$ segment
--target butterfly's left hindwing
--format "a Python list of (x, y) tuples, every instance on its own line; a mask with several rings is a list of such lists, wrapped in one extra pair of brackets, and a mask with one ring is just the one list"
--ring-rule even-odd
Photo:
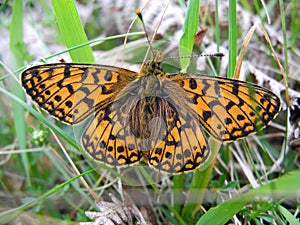
[(98, 111), (93, 117), (82, 136), (82, 144), (84, 148), (88, 153), (94, 160), (102, 162), (114, 167), (118, 166), (122, 166), (134, 164), (140, 161), (142, 156), (142, 152), (138, 149), (136, 137), (132, 133), (129, 126), (128, 121), (128, 115), (124, 115), (121, 108), (113, 104), (112, 104), (104, 109)]

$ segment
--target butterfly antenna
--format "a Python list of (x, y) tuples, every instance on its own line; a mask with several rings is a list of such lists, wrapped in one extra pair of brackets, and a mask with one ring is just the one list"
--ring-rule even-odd
[[(126, 35), (124, 39), (123, 52), (123, 54), (126, 47), (126, 44), (128, 40), (128, 35), (136, 20), (139, 16), (137, 15), (138, 16), (134, 18), (129, 27), (127, 31)], [(142, 10), (147, 6), (150, 1), (146, 2), (146, 3), (140, 11), (140, 14)], [(122, 58), (122, 62), (123, 64), (124, 57)]]
[(141, 11), (138, 8), (136, 11), (136, 14), (142, 23), (143, 29), (145, 33), (146, 38), (149, 46), (149, 48), (148, 48), (144, 58), (143, 62), (141, 66), (141, 68), (143, 68), (145, 63), (146, 63), (147, 57), (149, 53), (150, 49), (152, 53), (153, 56), (154, 54), (154, 53), (151, 42), (149, 38), (148, 34), (146, 30), (146, 28), (142, 15)]
[(191, 58), (206, 57), (215, 57), (220, 58), (225, 56), (224, 53), (204, 53), (199, 55), (183, 56), (176, 56), (163, 58), (165, 59), (162, 61), (165, 61), (169, 59), (174, 59), (187, 58)]
[(156, 26), (153, 34), (151, 40), (150, 39), (146, 30), (146, 27), (144, 22), (143, 19), (142, 15), (141, 10), (137, 9), (136, 12), (136, 14), (141, 21), (143, 26), (144, 32), (145, 30), (145, 35), (147, 39), (147, 41), (149, 45), (149, 47), (145, 55), (145, 57), (142, 64), (141, 68), (143, 68), (143, 67), (147, 60), (147, 56), (148, 56), (150, 50), (152, 53), (152, 60), (155, 61), (158, 57), (160, 61), (161, 60), (160, 54), (158, 54), (154, 51), (152, 47), (152, 43), (154, 40), (160, 25), (162, 21), (163, 17), (164, 16), (169, 4), (169, 0), (166, 5), (163, 12), (161, 17)]
[(135, 12), (138, 17), (142, 23), (143, 29), (145, 33), (146, 38), (151, 51), (152, 51), (153, 54), (153, 49), (151, 43), (152, 40), (150, 41), (148, 34), (146, 30), (146, 28), (143, 18), (141, 11), (142, 10), (137, 9), (136, 12)]

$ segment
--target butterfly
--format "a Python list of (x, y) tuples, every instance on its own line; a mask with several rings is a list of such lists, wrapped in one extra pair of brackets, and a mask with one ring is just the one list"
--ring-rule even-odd
[(149, 62), (143, 66), (138, 73), (122, 68), (111, 66), (92, 64), (62, 63), (39, 65), (26, 69), (21, 75), (21, 83), (27, 93), (38, 106), (42, 108), (58, 120), (71, 125), (77, 125), (89, 117), (92, 117), (90, 121), (82, 135), (81, 142), (82, 146), (91, 158), (98, 162), (114, 167), (128, 166), (140, 162), (142, 158), (148, 160), (149, 165), (160, 171), (172, 174), (193, 171), (205, 162), (210, 155), (210, 151), (204, 130), (214, 138), (221, 141), (234, 141), (254, 133), (268, 125), (276, 116), (280, 110), (281, 104), (279, 97), (267, 89), (253, 84), (233, 79), (193, 74), (165, 74), (161, 67), (161, 53), (157, 51)]

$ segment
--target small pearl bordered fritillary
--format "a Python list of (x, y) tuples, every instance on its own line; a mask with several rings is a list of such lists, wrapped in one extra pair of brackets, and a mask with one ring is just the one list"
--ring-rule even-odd
[(165, 74), (160, 67), (161, 53), (155, 52), (153, 58), (148, 64), (144, 65), (139, 73), (121, 68), (111, 66), (69, 63), (48, 64), (31, 67), (21, 74), (21, 82), (27, 94), (42, 108), (57, 119), (67, 124), (76, 125), (89, 117), (93, 117), (82, 135), (82, 145), (86, 152), (96, 161), (115, 167), (137, 164), (144, 157), (148, 160), (149, 165), (159, 170), (173, 174), (192, 171), (205, 162), (210, 153), (206, 138), (202, 128), (216, 139), (223, 141), (233, 141), (247, 136), (256, 132), (264, 127), (274, 119), (279, 112), (281, 103), (279, 98), (269, 90), (256, 85), (238, 80), (192, 74)]

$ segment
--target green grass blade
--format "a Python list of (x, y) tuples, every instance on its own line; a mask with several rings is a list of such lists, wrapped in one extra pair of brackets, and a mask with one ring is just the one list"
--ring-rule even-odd
[[(70, 48), (87, 42), (88, 40), (85, 33), (80, 19), (78, 14), (74, 0), (66, 0), (62, 1), (58, 0), (52, 0), (52, 3), (58, 23), (67, 47)], [(73, 61), (79, 63), (95, 63), (91, 47), (87, 45), (80, 48), (72, 50), (69, 53)]]
[(200, 5), (200, 1), (198, 0), (189, 0), (183, 29), (183, 34), (180, 40), (179, 47), (179, 52), (181, 68), (182, 72), (186, 72), (187, 68), (188, 67), (191, 59), (185, 56), (190, 56), (192, 52), (194, 44), (194, 37), (197, 31), (198, 27), (198, 21)]
[(236, 11), (236, 4), (237, 4), (235, 0), (230, 0), (229, 3), (229, 10), (228, 14), (229, 16), (228, 20), (229, 24), (228, 23), (229, 41), (229, 53), (228, 72), (227, 77), (232, 78), (233, 78), (236, 64), (237, 52), (237, 30)]
[[(285, 76), (284, 79), (285, 79), (286, 91), (288, 91), (289, 87), (289, 60), (288, 44), (287, 31), (285, 15), (284, 2), (281, 0), (279, 0), (280, 12), (282, 28), (283, 36), (284, 43), (283, 41), (284, 59)], [(286, 124), (286, 133), (285, 131), (286, 140), (288, 140), (289, 130), (289, 126), (287, 122)], [(286, 121), (289, 121), (289, 116), (287, 112), (286, 117)], [(287, 145), (285, 145), (285, 152), (287, 152)]]
[(215, 207), (206, 212), (198, 221), (195, 225), (204, 225), (208, 224), (221, 225), (225, 224), (236, 214), (241, 210), (242, 210), (247, 203), (260, 196), (261, 197), (271, 196), (275, 197), (278, 196), (282, 199), (282, 196), (286, 196), (291, 197), (299, 193), (300, 179), (300, 169), (289, 174), (284, 175), (273, 182), (255, 189), (253, 189), (248, 192), (247, 193), (226, 201)]
[(291, 46), (297, 48), (297, 40), (299, 36), (300, 30), (300, 25), (299, 8), (299, 1), (297, 0), (293, 0), (292, 3), (293, 4), (291, 16), (291, 34), (289, 40)]
[(182, 173), (184, 174), (180, 174), (173, 177), (173, 191), (174, 205), (173, 207), (175, 211), (179, 214), (180, 214), (182, 209), (182, 205), (184, 202), (185, 196), (184, 198), (185, 180), (186, 174)]
[(193, 179), (190, 185), (189, 192), (188, 194), (186, 203), (182, 213), (184, 218), (187, 220), (191, 220), (193, 219), (196, 212), (201, 206), (203, 201), (204, 195), (207, 189), (211, 176), (213, 169), (215, 163), (214, 163), (220, 148), (221, 143), (211, 138), (209, 142), (209, 146), (211, 151), (211, 155), (208, 160), (204, 163), (200, 169), (197, 169), (194, 173)]
[(298, 225), (300, 224), (299, 220), (294, 217), (287, 209), (280, 205), (279, 205), (277, 209), (278, 209), (278, 210), (286, 219), (289, 223), (291, 225)]
[[(218, 0), (215, 0), (215, 21), (217, 21), (216, 25), (215, 26), (215, 38), (217, 46), (217, 52), (220, 52), (220, 48), (221, 42), (220, 33), (219, 18), (219, 14), (218, 9), (219, 5)], [(216, 64), (217, 66), (216, 71), (217, 69), (216, 74), (219, 74), (220, 72), (220, 58), (216, 58)]]
[[(22, 20), (23, 14), (22, 12), (23, 8), (22, 2), (23, 1), (19, 0), (14, 1), (14, 2), (10, 27), (10, 47), (12, 54), (12, 58), (13, 62), (12, 63), (11, 68), (17, 68), (23, 66), (23, 56), (22, 54), (24, 45), (23, 38), (23, 24)], [(20, 149), (26, 149), (26, 130), (25, 113), (24, 108), (14, 102), (12, 104), (13, 108), (14, 122), (14, 126), (17, 142), (18, 140), (18, 145)], [(10, 79), (10, 88), (12, 93), (22, 99), (24, 99), (24, 93), (18, 82), (15, 81), (15, 79)], [(27, 180), (30, 185), (30, 178), (28, 164), (29, 166), (27, 155), (26, 153), (21, 154), (21, 160)]]

